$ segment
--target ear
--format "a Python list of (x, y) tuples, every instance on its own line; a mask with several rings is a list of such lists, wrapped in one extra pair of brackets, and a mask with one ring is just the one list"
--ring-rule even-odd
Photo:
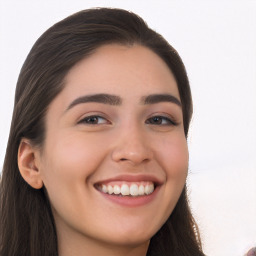
[(22, 139), (19, 146), (18, 155), (18, 165), (20, 173), (24, 180), (32, 187), (36, 189), (39, 189), (43, 187), (43, 181), (38, 166), (39, 159), (37, 159), (39, 156), (38, 149), (32, 146), (28, 139)]

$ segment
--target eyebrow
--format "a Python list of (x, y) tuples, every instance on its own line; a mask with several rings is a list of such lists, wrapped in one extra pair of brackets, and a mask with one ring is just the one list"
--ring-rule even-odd
[(122, 101), (120, 97), (115, 95), (105, 94), (96, 94), (92, 95), (88, 95), (82, 96), (78, 98), (71, 102), (67, 109), (68, 110), (77, 105), (82, 103), (86, 103), (93, 102), (100, 103), (117, 106), (122, 104)]
[(146, 104), (144, 105), (150, 104), (154, 104), (162, 102), (170, 102), (175, 104), (181, 107), (182, 106), (180, 100), (174, 96), (170, 94), (153, 94), (142, 98), (142, 104)]
[[(79, 104), (92, 102), (105, 104), (109, 105), (118, 106), (122, 104), (122, 100), (121, 97), (115, 95), (107, 94), (94, 94), (92, 95), (88, 95), (82, 96), (78, 98), (71, 102), (66, 111), (70, 109)], [(170, 102), (175, 104), (181, 107), (181, 103), (179, 99), (174, 96), (170, 94), (154, 94), (146, 96), (145, 96), (141, 98), (141, 104), (145, 105), (154, 104), (162, 102)]]

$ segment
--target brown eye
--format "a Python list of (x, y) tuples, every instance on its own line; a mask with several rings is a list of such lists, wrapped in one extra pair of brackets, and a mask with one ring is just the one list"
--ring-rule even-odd
[(100, 116), (90, 116), (86, 117), (77, 123), (82, 124), (96, 125), (99, 124), (105, 124), (109, 123), (106, 119)]
[(146, 121), (147, 124), (158, 125), (176, 125), (176, 123), (169, 118), (161, 116), (156, 116), (152, 117), (147, 120)]

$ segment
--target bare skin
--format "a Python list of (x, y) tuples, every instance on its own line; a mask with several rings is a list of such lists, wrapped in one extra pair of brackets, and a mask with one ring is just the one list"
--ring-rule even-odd
[[(186, 139), (184, 134), (183, 117), (177, 85), (173, 75), (163, 60), (150, 50), (141, 46), (106, 45), (99, 48), (94, 54), (78, 63), (70, 70), (65, 79), (65, 87), (49, 106), (46, 116), (46, 138), (42, 149), (34, 148), (24, 140), (20, 150), (19, 165), (24, 179), (35, 188), (46, 187), (52, 208), (57, 230), (59, 251), (59, 256), (79, 256), (83, 255), (140, 256), (146, 255), (151, 237), (159, 230), (174, 209), (186, 181), (188, 162), (188, 152)], [(110, 191), (104, 192), (104, 187), (120, 189), (124, 185), (135, 188), (135, 195), (117, 195)], [(27, 159), (32, 171), (22, 172), (22, 159)], [(153, 191), (146, 193), (146, 185), (153, 185)], [(142, 195), (136, 194), (139, 186), (144, 186)]]

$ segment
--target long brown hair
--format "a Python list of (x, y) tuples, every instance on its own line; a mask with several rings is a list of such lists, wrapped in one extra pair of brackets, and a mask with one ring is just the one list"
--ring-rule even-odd
[[(64, 86), (64, 79), (68, 71), (78, 62), (95, 51), (99, 47), (106, 44), (115, 43), (127, 45), (139, 44), (149, 48), (164, 60), (174, 75), (176, 79), (182, 105), (185, 135), (187, 135), (192, 112), (192, 102), (190, 88), (185, 68), (181, 59), (176, 51), (161, 35), (150, 29), (140, 17), (130, 12), (119, 9), (97, 8), (82, 11), (72, 15), (52, 26), (40, 37), (32, 48), (21, 70), (16, 89), (14, 108), (11, 127), (2, 174), (0, 189), (0, 256), (58, 256), (57, 236), (50, 205), (45, 188), (37, 190), (32, 188), (24, 181), (19, 172), (17, 162), (17, 153), (21, 138), (28, 138), (34, 146), (42, 146), (45, 134), (45, 127), (44, 120), (47, 109), (52, 100), (60, 93)], [(189, 208), (186, 191), (185, 187), (173, 212), (161, 229), (157, 232), (151, 240), (147, 255), (198, 256), (203, 255), (198, 230)]]

